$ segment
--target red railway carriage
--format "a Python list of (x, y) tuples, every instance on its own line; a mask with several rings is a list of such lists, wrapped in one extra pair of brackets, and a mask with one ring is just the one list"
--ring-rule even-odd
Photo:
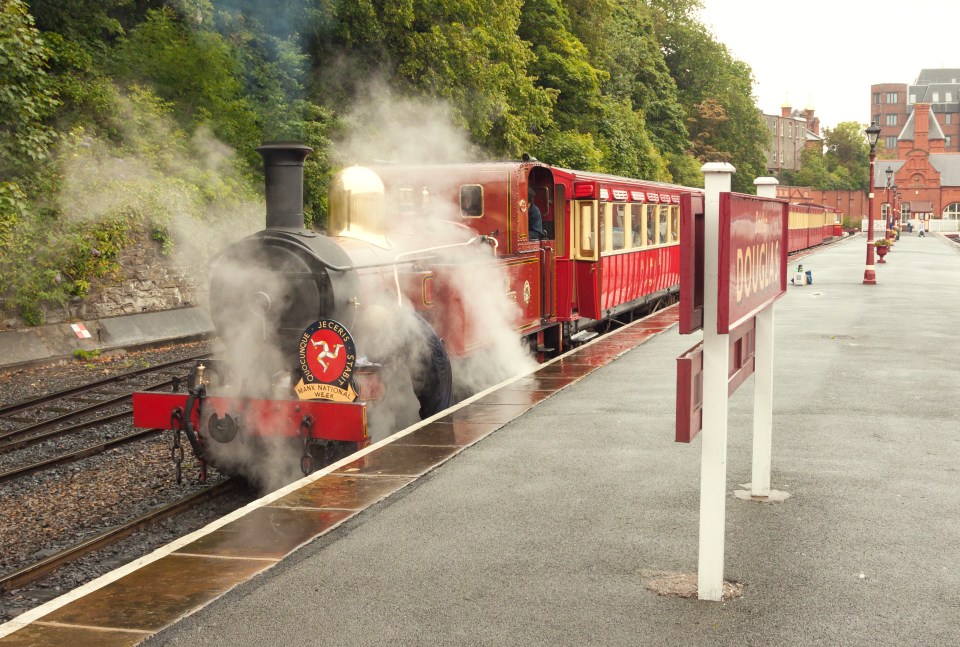
[[(496, 258), (510, 276), (504, 291), (516, 303), (520, 314), (515, 326), (519, 333), (536, 338), (537, 346), (559, 350), (602, 321), (676, 293), (679, 281), (679, 213), (681, 192), (695, 189), (551, 167), (534, 161), (424, 167), (379, 167), (374, 170), (385, 186), (386, 202), (412, 214), (431, 210), (496, 242)], [(457, 297), (445, 290), (444, 298), (418, 304), (454, 354), (466, 353), (479, 344), (461, 318), (447, 328), (433, 313), (440, 310), (446, 316)], [(455, 268), (434, 266), (434, 271), (420, 275), (423, 286), (415, 287), (408, 296), (415, 304), (418, 294), (435, 295)], [(529, 207), (527, 200), (531, 190), (543, 218), (544, 239), (531, 239), (527, 218)]]
[(807, 204), (789, 204), (789, 215), (788, 252), (791, 253), (821, 244), (835, 235), (834, 225), (836, 218), (836, 213), (833, 209), (819, 205)]

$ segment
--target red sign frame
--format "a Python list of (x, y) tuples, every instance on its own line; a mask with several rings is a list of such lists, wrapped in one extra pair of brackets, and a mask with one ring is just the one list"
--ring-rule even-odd
[[(788, 221), (788, 201), (724, 192), (720, 196), (720, 226), (717, 333), (727, 334), (773, 303), (787, 292)], [(776, 256), (777, 265), (770, 261)]]
[[(703, 343), (702, 341), (677, 358), (677, 385), (675, 442), (690, 443), (702, 429), (703, 383)], [(756, 330), (756, 318), (751, 318), (729, 334), (729, 345), (728, 398), (755, 372)]]
[(680, 284), (679, 329), (680, 334), (690, 334), (703, 328), (704, 320), (704, 266), (705, 208), (703, 195), (685, 192), (680, 195)]

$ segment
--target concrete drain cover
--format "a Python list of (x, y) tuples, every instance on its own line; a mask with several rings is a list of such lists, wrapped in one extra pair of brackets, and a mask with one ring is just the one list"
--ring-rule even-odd
[[(772, 503), (781, 502), (790, 497), (790, 493), (771, 489), (768, 497), (756, 497), (752, 496), (751, 492), (748, 488), (747, 490), (734, 490), (733, 494), (737, 499), (748, 500), (764, 503), (768, 502)], [(745, 487), (749, 488), (749, 484)]]

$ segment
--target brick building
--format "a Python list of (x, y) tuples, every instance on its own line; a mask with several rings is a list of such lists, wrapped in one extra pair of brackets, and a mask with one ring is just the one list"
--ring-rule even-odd
[(768, 173), (778, 177), (782, 170), (799, 170), (801, 163), (801, 153), (807, 147), (822, 149), (824, 139), (821, 135), (819, 118), (815, 116), (813, 107), (809, 106), (801, 110), (793, 109), (789, 102), (782, 105), (780, 115), (763, 114), (764, 120), (771, 132), (771, 143), (766, 153), (767, 160), (766, 165)]
[[(935, 220), (934, 230), (953, 231), (960, 229), (960, 152), (947, 149), (947, 137), (936, 116), (931, 103), (914, 103), (892, 146), (885, 146), (884, 156), (877, 155), (874, 168), (874, 191), (873, 214), (879, 220)], [(830, 206), (855, 219), (868, 217), (868, 203), (864, 192), (836, 191), (821, 191), (805, 187), (780, 186), (777, 197), (787, 198), (794, 202), (808, 202)]]
[(871, 122), (881, 126), (880, 142), (887, 151), (898, 151), (897, 140), (913, 114), (915, 104), (926, 104), (930, 105), (931, 119), (936, 121), (944, 137), (944, 152), (960, 152), (960, 69), (922, 69), (914, 85), (893, 82), (871, 85)]
[[(899, 211), (904, 219), (940, 219), (957, 221), (960, 217), (960, 152), (947, 146), (950, 141), (941, 126), (930, 103), (914, 103), (912, 112), (898, 137), (895, 158), (877, 159), (875, 165), (875, 215), (886, 216), (891, 208), (895, 214)], [(888, 169), (891, 187), (896, 187), (895, 191), (887, 188)]]

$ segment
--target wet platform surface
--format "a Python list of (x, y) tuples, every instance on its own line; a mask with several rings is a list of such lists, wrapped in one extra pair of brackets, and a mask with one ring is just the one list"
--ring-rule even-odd
[[(289, 554), (399, 490), (570, 385), (677, 323), (676, 305), (612, 333), (481, 396), (438, 419), (391, 438), (364, 455), (328, 473), (323, 472), (266, 497), (270, 501), (148, 563), (48, 613), (18, 631), (0, 638), (0, 645), (134, 645), (274, 565)], [(16, 619), (7, 625), (25, 624), (25, 620)], [(22, 617), (29, 622), (30, 611)]]
[(743, 586), (743, 597), (720, 603), (657, 595), (650, 583), (669, 577), (695, 575), (697, 565), (700, 443), (674, 444), (675, 359), (700, 339), (676, 334), (673, 310), (639, 322), (471, 402), (461, 409), (259, 502), (257, 506), (170, 546), (166, 554), (62, 607), (51, 603), (21, 621), (34, 623), (0, 639), (0, 645), (289, 645), (672, 645), (883, 646), (960, 644), (960, 427), (956, 319), (960, 312), (959, 247), (941, 237), (904, 237), (877, 269), (877, 286), (862, 285), (865, 251), (862, 237), (833, 245), (802, 260), (814, 284), (794, 287), (776, 304), (772, 488), (791, 494), (783, 503), (759, 503), (734, 497), (751, 476), (753, 380), (749, 380), (730, 398), (725, 577)]

